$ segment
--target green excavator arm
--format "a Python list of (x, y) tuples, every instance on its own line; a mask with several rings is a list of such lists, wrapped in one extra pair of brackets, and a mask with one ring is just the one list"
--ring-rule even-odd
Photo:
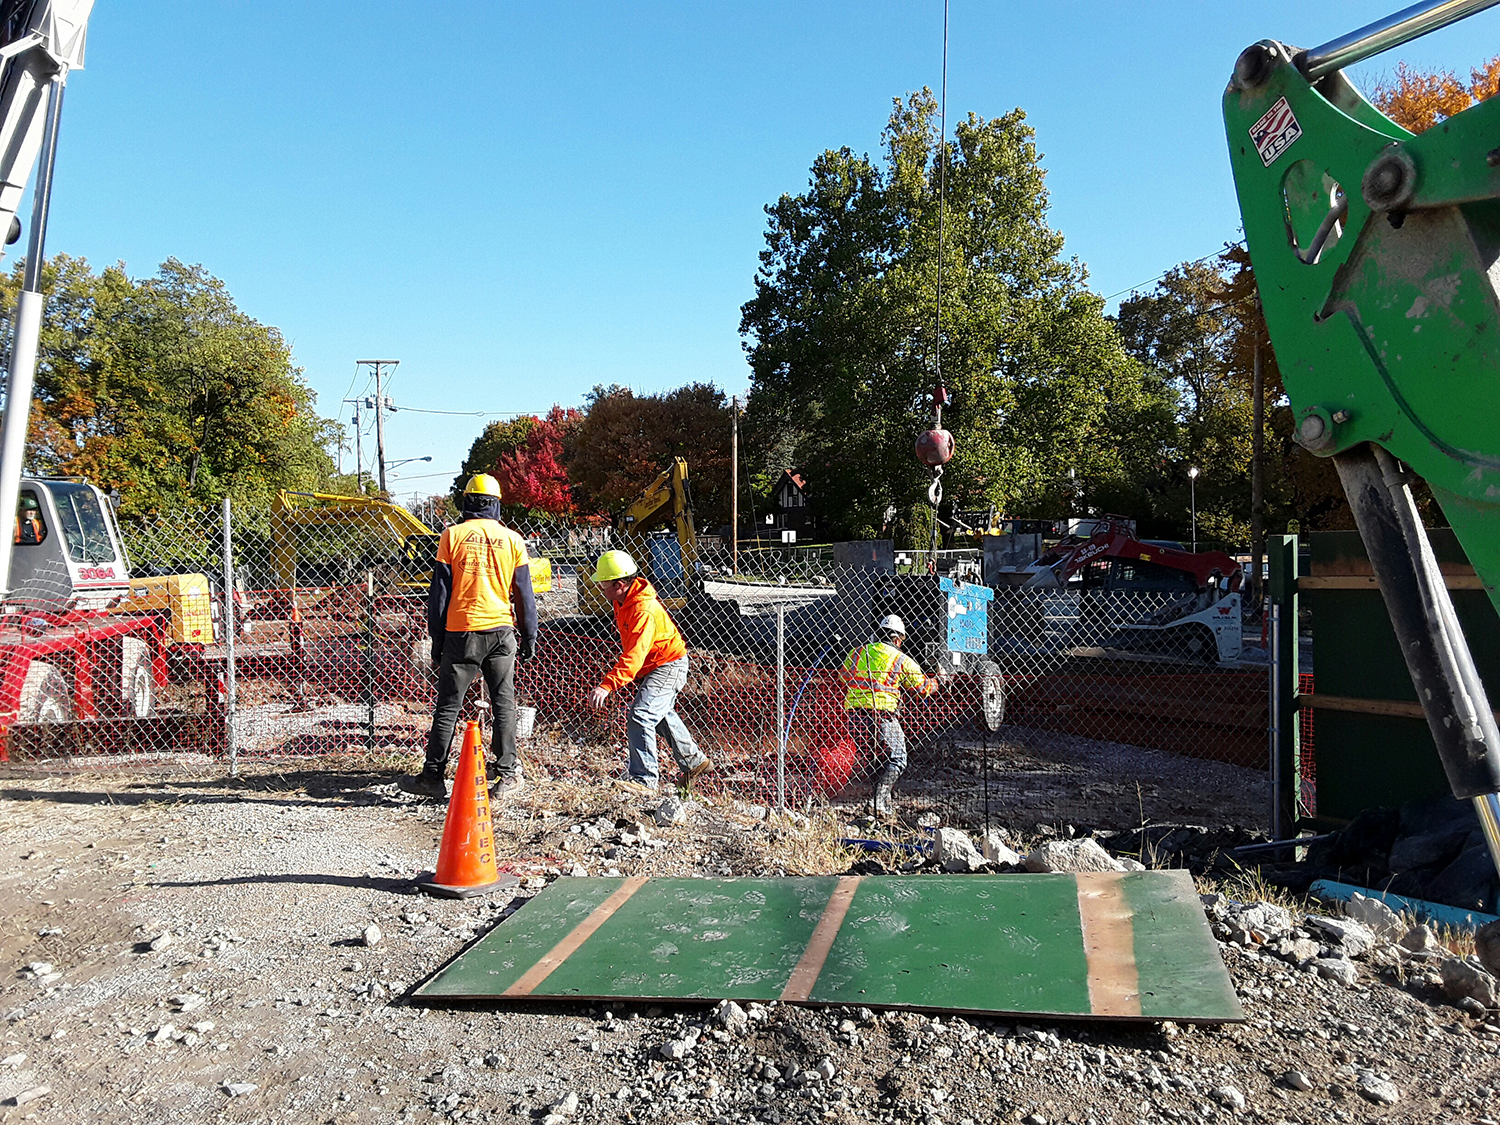
[(1313, 453), (1329, 457), (1374, 442), (1426, 480), (1494, 602), (1500, 604), (1500, 267), (1500, 99), (1481, 103), (1417, 136), (1376, 112), (1338, 71), (1312, 83), (1297, 68), (1291, 50), (1268, 40), (1250, 49), (1263, 59), (1264, 81), (1248, 89), (1238, 81), (1225, 92), (1224, 114), (1244, 225), (1267, 323), (1295, 416), (1297, 440)]
[(1474, 799), (1500, 868), (1500, 734), (1412, 496), (1413, 476), (1425, 481), (1465, 550), (1493, 603), (1500, 609), (1500, 99), (1480, 103), (1416, 136), (1383, 116), (1346, 79), (1341, 68), (1492, 5), (1497, 0), (1428, 0), (1310, 51), (1263, 39), (1241, 53), (1222, 103), (1230, 156), (1249, 251), (1270, 336), (1294, 414), (1296, 440), (1312, 453), (1334, 459), (1453, 791)]

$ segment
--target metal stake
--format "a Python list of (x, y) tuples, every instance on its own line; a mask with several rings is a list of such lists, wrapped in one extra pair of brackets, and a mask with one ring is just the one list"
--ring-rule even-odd
[(990, 789), (989, 734), (986, 730), (982, 737), (984, 804), (984, 822), (987, 837), (991, 827), (990, 820)]
[(787, 741), (785, 721), (785, 603), (777, 604), (776, 661), (776, 716), (778, 740), (777, 775), (777, 804), (780, 811), (784, 812), (786, 807), (785, 795), (785, 772)]
[(234, 584), (234, 568), (232, 542), (232, 509), (230, 497), (225, 496), (222, 507), (223, 563), (223, 617), (226, 640), (225, 707), (225, 725), (232, 778), (237, 776), (237, 741), (235, 728), (236, 704), (236, 674)]
[(1267, 646), (1269, 657), (1269, 713), (1268, 736), (1270, 779), (1270, 835), (1273, 840), (1283, 839), (1291, 835), (1290, 825), (1285, 823), (1280, 796), (1282, 788), (1281, 759), (1282, 714), (1283, 710), (1281, 638), (1282, 626), (1281, 605), (1273, 597), (1268, 606), (1269, 617)]
[(367, 746), (370, 753), (374, 754), (376, 733), (375, 727), (376, 719), (374, 667), (376, 629), (376, 613), (373, 571), (366, 571), (367, 616), (365, 642), (362, 654), (364, 689), (367, 707)]

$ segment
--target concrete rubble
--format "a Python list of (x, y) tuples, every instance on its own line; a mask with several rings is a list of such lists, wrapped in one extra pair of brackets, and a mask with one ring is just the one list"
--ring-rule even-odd
[(971, 872), (982, 870), (987, 862), (968, 835), (959, 829), (944, 826), (937, 829), (933, 846), (933, 860), (941, 869), (948, 873)]
[[(1005, 873), (1034, 858), (1048, 870), (1126, 871), (1139, 853), (1139, 838), (1054, 838), (1024, 827), (933, 822), (931, 854), (846, 852), (835, 844), (854, 829), (813, 809), (798, 822), (750, 805), (696, 794), (679, 822), (655, 823), (662, 805), (591, 793), (587, 800), (551, 795), (541, 780), (524, 803), (496, 806), (496, 827), (520, 888), (468, 902), (418, 898), (409, 881), (430, 864), (444, 811), (372, 786), (367, 805), (310, 782), (304, 792), (163, 788), (170, 800), (139, 806), (1, 800), (0, 866), (33, 849), (67, 853), (80, 882), (41, 872), (14, 881), (8, 972), (0, 989), (0, 1102), (46, 1110), (37, 1120), (273, 1120), (290, 1125), (343, 1121), (597, 1123), (972, 1125), (993, 1120), (1099, 1125), (1199, 1121), (1500, 1121), (1500, 1017), (1495, 976), (1432, 929), (1356, 907), (1336, 917), (1297, 903), (1205, 893), (1202, 906), (1248, 1018), (1241, 1027), (1129, 1026), (717, 1001), (687, 1004), (585, 1002), (426, 1009), (405, 999), (415, 983), (564, 873), (765, 876), (841, 872), (852, 862), (920, 878), (937, 871)], [(167, 854), (154, 842), (165, 833), (186, 846)], [(84, 857), (80, 839), (101, 844)]]

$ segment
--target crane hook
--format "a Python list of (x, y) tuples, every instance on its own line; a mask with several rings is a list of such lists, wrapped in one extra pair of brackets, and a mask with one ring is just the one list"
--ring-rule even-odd
[(941, 477), (943, 470), (942, 466), (933, 466), (933, 479), (927, 491), (927, 497), (929, 502), (935, 509), (941, 502), (943, 492), (941, 482)]

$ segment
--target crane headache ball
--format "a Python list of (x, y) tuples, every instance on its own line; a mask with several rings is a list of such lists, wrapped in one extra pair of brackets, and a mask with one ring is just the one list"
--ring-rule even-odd
[(922, 433), (917, 437), (915, 448), (918, 459), (927, 466), (936, 468), (945, 464), (951, 459), (954, 451), (954, 440), (952, 434), (944, 429), (931, 429)]

